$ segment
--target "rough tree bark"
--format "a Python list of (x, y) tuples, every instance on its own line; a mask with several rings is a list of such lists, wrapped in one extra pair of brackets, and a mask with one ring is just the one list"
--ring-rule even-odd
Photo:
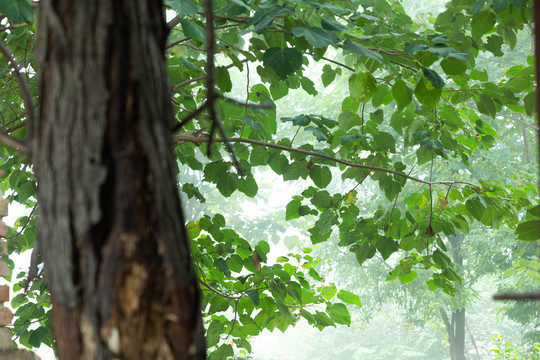
[(205, 352), (198, 286), (190, 258), (189, 245), (176, 184), (170, 131), (173, 117), (164, 51), (168, 32), (161, 2), (148, 0), (41, 0), (38, 21), (37, 66), (40, 84), (40, 120), (31, 128), (33, 158), (38, 176), (39, 216), (39, 243), (50, 285), (53, 308), (53, 325), (59, 359), (204, 359)]

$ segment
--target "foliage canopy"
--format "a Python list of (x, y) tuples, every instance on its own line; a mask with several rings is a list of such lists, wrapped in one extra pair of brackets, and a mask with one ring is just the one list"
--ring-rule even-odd
[[(208, 93), (204, 1), (166, 0), (171, 30), (167, 55), (177, 121), (191, 118), (175, 135), (181, 193), (190, 201), (188, 231), (193, 241), (193, 255), (204, 296), (203, 307), (212, 359), (235, 355), (231, 340), (237, 348), (252, 350), (247, 339), (266, 329), (284, 330), (302, 318), (318, 328), (351, 323), (347, 305), (362, 305), (359, 296), (326, 281), (320, 270), (326, 262), (311, 251), (321, 243), (337, 238), (337, 246), (354, 253), (360, 266), (374, 257), (398, 259), (388, 278), (411, 284), (421, 268), (431, 273), (425, 281), (430, 289), (454, 294), (461, 279), (449, 254), (447, 236), (469, 232), (474, 222), (497, 229), (505, 225), (536, 250), (540, 220), (535, 171), (536, 156), (528, 145), (537, 130), (532, 117), (536, 110), (536, 84), (532, 49), (520, 49), (532, 23), (531, 0), (452, 0), (438, 16), (427, 15), (426, 22), (412, 19), (399, 1), (373, 0), (340, 1), (214, 0), (215, 76), (217, 113), (235, 155), (225, 149), (223, 138), (212, 138), (213, 126), (208, 109), (203, 109)], [(18, 221), (10, 236), (10, 252), (21, 252), (34, 247), (38, 214), (33, 169), (13, 148), (3, 146), (3, 168), (9, 172), (1, 187), (14, 200), (34, 210)], [(267, 170), (290, 182), (302, 180), (306, 188), (293, 196), (279, 218), (267, 222), (232, 218), (217, 205), (206, 203), (217, 192), (237, 203), (266, 194), (258, 185)], [(0, 1), (2, 20), (1, 41), (18, 63), (33, 95), (36, 91), (32, 50), (35, 37), (34, 10), (26, 0)], [(23, 346), (54, 345), (46, 315), (49, 303), (45, 282), (41, 276), (31, 284), (29, 295), (18, 294), (11, 301), (16, 310), (15, 332)], [(25, 137), (27, 116), (12, 68), (5, 57), (0, 58), (2, 132), (17, 138)], [(273, 260), (269, 256), (271, 243), (287, 232), (287, 226), (309, 225), (307, 230), (313, 246)], [(374, 199), (385, 198), (375, 210), (362, 203), (370, 190)], [(526, 149), (519, 157), (503, 156), (510, 149), (514, 152), (518, 143)], [(304, 91), (312, 100), (296, 104), (297, 92)], [(539, 268), (525, 274), (539, 286)], [(39, 319), (40, 328), (29, 330), (30, 320)]]

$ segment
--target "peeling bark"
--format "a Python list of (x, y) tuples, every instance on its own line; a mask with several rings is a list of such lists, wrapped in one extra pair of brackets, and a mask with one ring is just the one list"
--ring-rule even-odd
[(118, 0), (42, 0), (40, 4), (38, 45), (36, 57), (40, 84), (40, 121), (34, 125), (33, 154), (39, 184), (38, 193), (40, 204), (39, 239), (53, 302), (53, 324), (59, 359), (205, 359), (205, 352), (198, 286), (190, 258), (189, 244), (175, 179), (171, 132), (173, 117), (164, 52), (168, 30), (164, 21), (162, 2), (145, 0), (122, 1)]

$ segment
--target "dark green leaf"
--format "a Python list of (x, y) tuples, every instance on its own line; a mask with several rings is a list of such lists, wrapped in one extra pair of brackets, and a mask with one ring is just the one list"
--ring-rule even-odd
[(305, 130), (312, 132), (318, 141), (323, 141), (327, 139), (327, 137), (322, 130), (316, 127), (312, 126), (308, 126), (304, 128), (306, 129)]
[(34, 23), (34, 11), (30, 5), (26, 0), (0, 0), (0, 13), (6, 16), (9, 20), (11, 22), (15, 24), (26, 23)]
[(325, 188), (330, 183), (332, 179), (332, 175), (330, 169), (327, 167), (314, 165), (310, 171), (309, 176), (313, 181), (316, 186), (320, 188)]
[(283, 49), (274, 47), (267, 49), (263, 57), (263, 62), (264, 66), (271, 67), (281, 79), (284, 79), (298, 70), (302, 67), (302, 57), (301, 53), (297, 50), (293, 48), (285, 48)]
[(180, 21), (181, 25), (185, 35), (190, 37), (196, 40), (203, 42), (205, 41), (205, 30), (202, 26), (189, 19), (185, 18)]
[(282, 122), (287, 122), (291, 121), (295, 126), (307, 126), (311, 121), (310, 117), (306, 115), (299, 115), (293, 118), (287, 117), (280, 118)]
[(250, 290), (246, 290), (246, 293), (256, 307), (260, 305), (260, 301), (259, 292), (257, 289), (248, 289)]
[(220, 258), (216, 258), (214, 261), (215, 264), (221, 272), (223, 272), (225, 275), (230, 276), (231, 273), (226, 261), (224, 259)]
[(480, 112), (489, 116), (493, 118), (495, 118), (497, 112), (496, 111), (495, 105), (492, 99), (488, 96), (484, 94), (481, 94), (477, 103), (477, 107)]
[(179, 17), (183, 17), (187, 15), (197, 14), (198, 10), (198, 6), (191, 0), (166, 0), (166, 4), (170, 6), (176, 12)]
[(332, 17), (329, 17), (321, 19), (321, 25), (324, 29), (332, 31), (339, 31), (337, 32), (349, 30), (348, 29), (348, 27), (338, 22), (333, 18)]
[(245, 178), (240, 178), (238, 184), (238, 190), (246, 195), (251, 198), (255, 197), (258, 191), (258, 186), (253, 176), (249, 175), (251, 176), (249, 176)]
[(48, 331), (48, 329), (42, 326), (40, 326), (40, 327), (32, 331), (32, 332), (29, 339), (29, 344), (36, 348), (39, 348), (42, 342), (43, 338), (47, 335)]
[(228, 69), (222, 66), (220, 66), (215, 68), (216, 76), (216, 84), (220, 91), (224, 93), (230, 92), (232, 89), (232, 83), (230, 78), (229, 71)]
[(252, 129), (255, 131), (257, 131), (263, 129), (264, 127), (260, 121), (252, 116), (248, 115), (246, 116), (245, 116), (239, 121), (241, 121), (247, 125)]
[(444, 82), (442, 78), (434, 71), (430, 69), (423, 67), (422, 66), (422, 70), (424, 75), (431, 83), (434, 87), (438, 89), (442, 89), (444, 86)]
[(320, 28), (314, 27), (305, 28), (303, 27), (295, 27), (291, 29), (294, 36), (300, 37), (304, 37), (313, 47), (317, 48), (321, 48), (326, 46), (329, 44), (337, 44), (340, 39), (335, 33), (324, 30)]
[(366, 56), (367, 57), (375, 60), (382, 64), (383, 57), (378, 53), (364, 47), (357, 43), (350, 40), (351, 39), (346, 39), (343, 44), (345, 49), (356, 53), (362, 56)]
[(220, 192), (223, 196), (228, 197), (238, 188), (238, 176), (235, 174), (228, 172), (225, 175), (220, 178), (217, 184), (217, 187)]

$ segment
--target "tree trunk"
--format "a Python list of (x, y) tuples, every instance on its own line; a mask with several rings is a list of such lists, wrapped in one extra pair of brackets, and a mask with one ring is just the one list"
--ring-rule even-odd
[[(451, 359), (454, 360), (465, 360), (465, 308), (460, 308), (458, 309), (452, 309), (451, 317), (451, 321), (448, 320), (446, 313), (442, 310), (443, 319), (449, 340)], [(453, 260), (458, 274), (463, 274), (462, 267), (463, 269), (463, 256), (461, 248), (464, 238), (463, 233), (455, 236), (447, 236), (452, 247)], [(460, 296), (460, 290), (459, 285), (455, 296), (459, 298)]]
[(37, 54), (36, 58), (40, 84), (40, 121), (32, 126), (34, 162), (38, 176), (39, 218), (39, 243), (51, 292), (53, 311), (52, 320), (59, 359), (205, 359), (205, 352), (198, 286), (190, 257), (189, 245), (176, 184), (170, 131), (173, 117), (164, 51), (168, 32), (161, 2), (140, 0), (41, 0), (39, 9)]

